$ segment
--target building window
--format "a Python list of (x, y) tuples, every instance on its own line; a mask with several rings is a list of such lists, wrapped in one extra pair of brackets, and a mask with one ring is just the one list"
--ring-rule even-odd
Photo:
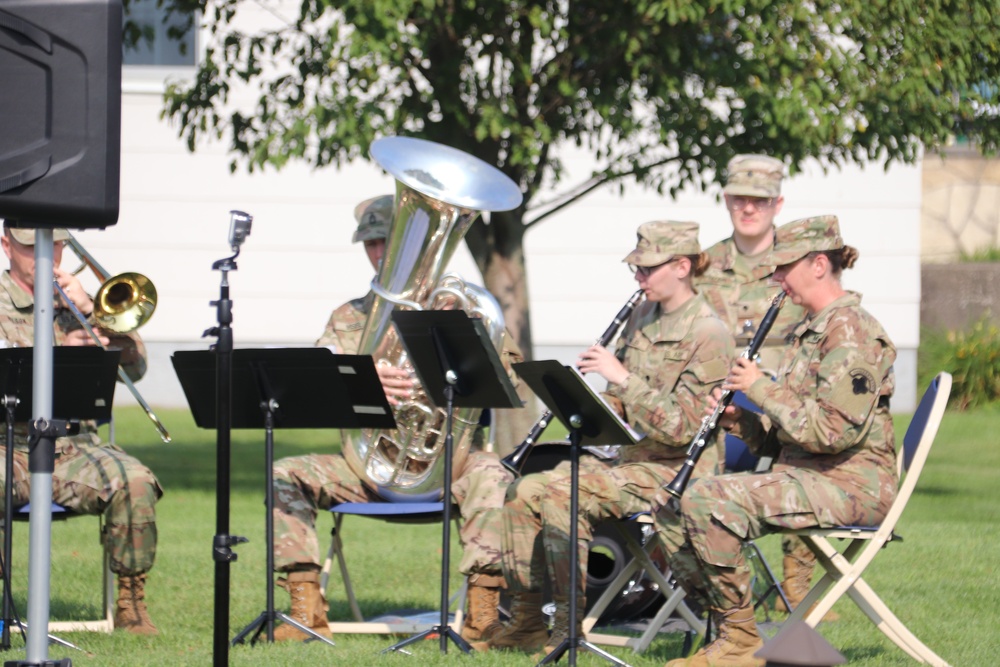
[(142, 36), (135, 45), (123, 47), (123, 66), (193, 67), (195, 63), (195, 29), (189, 30), (181, 40), (170, 38), (168, 34), (169, 27), (180, 27), (184, 25), (184, 18), (174, 15), (168, 16), (166, 8), (158, 7), (158, 0), (130, 0), (128, 12), (124, 18), (127, 25), (130, 21), (142, 32)]

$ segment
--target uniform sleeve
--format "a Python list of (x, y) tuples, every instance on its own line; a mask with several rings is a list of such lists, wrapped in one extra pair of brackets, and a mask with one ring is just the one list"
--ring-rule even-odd
[(790, 439), (807, 451), (819, 454), (833, 454), (849, 449), (865, 437), (878, 400), (884, 371), (885, 342), (854, 323), (836, 319), (831, 322), (825, 339), (820, 342), (817, 352), (819, 356), (816, 374), (797, 385), (776, 383), (764, 378), (752, 384), (748, 395)]
[(337, 321), (337, 313), (335, 312), (330, 318), (326, 325), (323, 333), (315, 343), (315, 347), (332, 347), (334, 353), (346, 354), (342, 339), (341, 340), (336, 327)]
[(524, 359), (523, 355), (513, 336), (510, 331), (505, 330), (504, 333), (502, 346), (500, 352), (500, 356), (502, 364), (510, 380), (516, 388), (519, 384), (519, 379), (511, 365), (522, 362)]
[(108, 349), (121, 349), (121, 356), (120, 365), (130, 380), (136, 382), (143, 377), (147, 369), (147, 358), (145, 346), (140, 336), (135, 332), (125, 334), (109, 332), (101, 328), (100, 333), (109, 337)]
[(707, 396), (725, 377), (733, 357), (733, 341), (721, 320), (714, 319), (701, 321), (694, 331), (695, 342), (693, 352), (674, 386), (656, 390), (639, 375), (631, 372), (623, 386), (612, 394), (618, 396), (624, 405), (628, 421), (633, 427), (660, 442), (677, 447), (686, 447), (700, 426), (707, 403)]
[(361, 303), (358, 299), (344, 304), (333, 311), (320, 338), (316, 341), (315, 346), (320, 347), (330, 347), (336, 354), (356, 354), (359, 348), (364, 327), (367, 321), (367, 316), (361, 308)]

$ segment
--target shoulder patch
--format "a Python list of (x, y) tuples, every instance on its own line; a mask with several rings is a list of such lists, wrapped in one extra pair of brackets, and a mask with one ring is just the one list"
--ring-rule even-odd
[(860, 368), (854, 368), (849, 374), (851, 378), (853, 394), (857, 395), (872, 394), (877, 390), (875, 379), (871, 372), (866, 369)]

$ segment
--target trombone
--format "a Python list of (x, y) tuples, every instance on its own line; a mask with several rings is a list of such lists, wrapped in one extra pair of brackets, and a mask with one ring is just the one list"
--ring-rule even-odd
[[(89, 266), (101, 284), (93, 298), (94, 306), (92, 315), (101, 328), (117, 333), (128, 333), (145, 324), (152, 315), (156, 307), (157, 295), (154, 285), (146, 276), (136, 273), (126, 273), (110, 276), (70, 233), (67, 243), (83, 264), (72, 273), (77, 275)], [(140, 394), (124, 370), (119, 366), (118, 377), (143, 409), (165, 443), (172, 441), (169, 433)], [(58, 282), (54, 281), (56, 288), (75, 316), (97, 346), (106, 349), (84, 315), (68, 296)]]

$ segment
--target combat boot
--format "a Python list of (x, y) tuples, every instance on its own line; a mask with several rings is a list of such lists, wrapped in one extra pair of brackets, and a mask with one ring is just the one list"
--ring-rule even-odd
[[(327, 638), (332, 636), (327, 619), (328, 605), (320, 589), (319, 573), (312, 571), (293, 571), (288, 573), (287, 579), (283, 578), (277, 580), (278, 585), (287, 590), (291, 598), (291, 609), (288, 615), (294, 620), (309, 628), (317, 634)], [(286, 623), (274, 629), (274, 641), (304, 641), (312, 638), (312, 636), (300, 630), (293, 625)]]
[(470, 584), (468, 588), (468, 613), (461, 631), (461, 637), (468, 642), (486, 641), (505, 628), (500, 621), (498, 609), (500, 594), (500, 588), (474, 584)]
[(158, 635), (158, 630), (150, 619), (145, 601), (145, 586), (147, 575), (144, 573), (130, 576), (119, 575), (117, 579), (118, 583), (118, 594), (114, 619), (114, 628), (121, 628), (138, 635)]
[[(805, 561), (793, 555), (784, 555), (783, 564), (784, 579), (781, 585), (787, 599), (792, 609), (788, 610), (780, 595), (776, 597), (774, 606), (776, 611), (790, 614), (806, 596), (810, 589), (814, 565), (814, 561)], [(839, 619), (839, 615), (832, 609), (823, 616), (823, 621), (835, 621)]]
[(536, 651), (543, 647), (549, 637), (545, 615), (542, 610), (542, 597), (540, 593), (521, 592), (513, 594), (511, 602), (511, 619), (507, 626), (485, 642), (475, 642), (471, 644), (476, 651), (485, 652), (491, 649), (513, 649), (528, 652)]
[(712, 620), (716, 628), (716, 639), (702, 648), (689, 658), (676, 659), (666, 663), (666, 667), (763, 667), (766, 661), (753, 656), (764, 644), (758, 632), (752, 604), (747, 603), (743, 606), (724, 610), (712, 609)]
[[(554, 597), (555, 610), (551, 634), (538, 657), (539, 659), (553, 652), (561, 643), (569, 638), (570, 625), (569, 614), (569, 597), (558, 595)], [(579, 595), (577, 604), (576, 623), (576, 638), (583, 638), (582, 622), (585, 615), (586, 601), (585, 597)]]

